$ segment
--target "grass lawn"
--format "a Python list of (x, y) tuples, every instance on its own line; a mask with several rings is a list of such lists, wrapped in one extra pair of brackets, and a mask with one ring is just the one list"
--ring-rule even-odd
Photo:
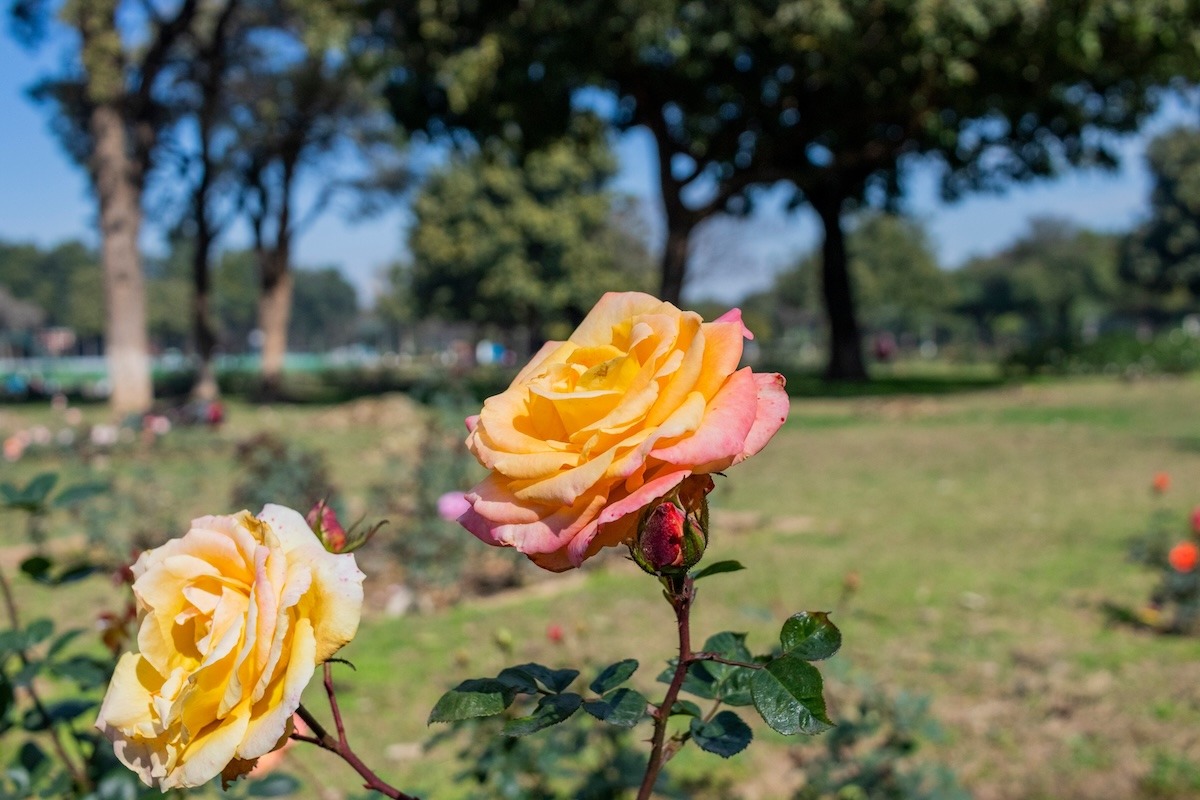
[[(1140, 603), (1154, 578), (1125, 562), (1124, 543), (1158, 506), (1177, 513), (1182, 535), (1189, 510), (1200, 502), (1200, 381), (1168, 379), (1132, 384), (1098, 380), (1043, 383), (954, 395), (795, 400), (789, 421), (771, 446), (718, 483), (710, 559), (738, 558), (750, 569), (704, 581), (694, 617), (695, 639), (726, 629), (749, 632), (751, 645), (767, 650), (783, 618), (793, 611), (837, 609), (846, 573), (858, 573), (862, 587), (834, 615), (846, 638), (843, 653), (828, 666), (833, 716), (847, 677), (866, 675), (887, 688), (930, 695), (947, 736), (921, 753), (950, 764), (979, 799), (1200, 797), (1200, 643), (1105, 626), (1101, 602)], [(662, 696), (653, 679), (670, 653), (672, 619), (655, 583), (618, 556), (510, 595), (476, 600), (437, 614), (392, 618), (373, 611), (345, 655), (359, 671), (339, 670), (349, 733), (368, 762), (403, 788), (426, 798), (454, 798), (446, 780), (459, 768), (447, 746), (413, 759), (411, 745), (429, 737), (424, 721), (439, 692), (462, 679), (493, 674), (506, 664), (532, 660), (555, 664), (641, 659), (638, 688)], [(38, 454), (0, 468), (2, 480), (21, 480), (59, 466), (70, 477), (107, 476), (145, 500), (138, 522), (180, 531), (190, 516), (226, 510), (236, 471), (232, 442), (260, 429), (274, 430), (326, 452), (334, 481), (355, 511), (367, 511), (367, 486), (388, 480), (408, 450), (417, 416), (402, 401), (367, 400), (342, 408), (232, 408), (229, 427), (219, 433), (177, 430), (149, 451), (131, 445), (118, 454), (68, 466)], [(795, 743), (755, 724), (760, 743), (728, 761), (687, 750), (672, 766), (688, 773), (716, 772), (733, 780), (737, 798), (775, 798)], [(85, 625), (112, 594), (104, 580), (79, 583), (77, 604), (55, 599), (53, 614)], [(349, 770), (325, 755), (298, 749), (289, 761), (314, 783), (350, 788)], [(47, 408), (0, 408), (0, 434), (52, 417)], [(15, 514), (0, 531), (1, 565), (10, 571), (24, 548)], [(1151, 476), (1160, 469), (1171, 473), (1174, 488), (1160, 498), (1149, 492)], [(50, 595), (18, 582), (25, 607), (46, 607)], [(55, 519), (52, 535), (78, 534), (77, 521)], [(320, 714), (325, 710), (318, 685), (305, 702)], [(552, 622), (566, 631), (560, 644), (545, 636)], [(367, 590), (378, 599), (388, 578), (381, 576)], [(380, 572), (378, 558), (363, 565), (369, 574)], [(113, 526), (136, 524), (118, 515)]]

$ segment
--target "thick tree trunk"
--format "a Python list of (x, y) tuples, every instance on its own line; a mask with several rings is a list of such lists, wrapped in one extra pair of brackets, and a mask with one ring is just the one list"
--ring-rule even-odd
[(680, 305), (690, 247), (691, 228), (678, 225), (673, 226), (668, 222), (667, 238), (660, 262), (661, 273), (660, 292), (660, 299), (678, 306)]
[(138, 243), (142, 211), (140, 206), (141, 192), (137, 177), (139, 171), (132, 162), (126, 128), (118, 110), (112, 104), (98, 104), (90, 115), (89, 126), (94, 142), (91, 170), (99, 202), (99, 216), (106, 310), (106, 333), (105, 346), (112, 391), (110, 402), (113, 413), (118, 416), (143, 413), (150, 409), (153, 398), (146, 316), (145, 288)]
[(261, 253), (262, 281), (258, 315), (259, 327), (263, 335), (262, 358), (262, 379), (264, 395), (268, 398), (278, 397), (280, 391), (287, 344), (287, 333), (292, 302), (293, 280), (288, 264), (288, 252), (286, 247), (278, 247)]
[(199, 364), (197, 379), (191, 395), (198, 400), (211, 401), (220, 396), (213, 360), (217, 342), (210, 319), (210, 275), (209, 264), (212, 234), (207, 230), (207, 225), (198, 219), (198, 228), (193, 256), (193, 284), (192, 313), (193, 333)]
[(813, 204), (823, 223), (824, 235), (822, 250), (822, 291), (829, 330), (829, 358), (825, 374), (826, 379), (842, 381), (866, 381), (868, 377), (863, 356), (861, 332), (857, 320), (841, 217), (843, 201), (839, 196), (814, 200)]

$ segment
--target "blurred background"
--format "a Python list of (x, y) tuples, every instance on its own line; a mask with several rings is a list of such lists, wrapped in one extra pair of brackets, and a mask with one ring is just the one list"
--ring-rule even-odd
[[(377, 734), (365, 752), (420, 791), (451, 797), (620, 797), (620, 778), (587, 774), (589, 763), (640, 764), (625, 743), (579, 730), (542, 750), (496, 752), (438, 744), (419, 765), (425, 710), (448, 676), (485, 671), (510, 657), (602, 659), (620, 645), (657, 664), (654, 632), (622, 633), (615, 622), (643, 616), (646, 591), (622, 564), (547, 588), (522, 561), (485, 548), (437, 515), (438, 500), (481, 476), (461, 445), (461, 417), (504, 386), (542, 341), (565, 338), (604, 291), (643, 290), (712, 318), (739, 305), (754, 336), (746, 362), (787, 375), (793, 415), (775, 443), (716, 493), (717, 553), (759, 568), (711, 589), (713, 624), (773, 637), (771, 619), (799, 607), (837, 608), (848, 645), (834, 667), (834, 705), (849, 722), (833, 745), (794, 746), (763, 730), (765, 755), (718, 764), (685, 755), (678, 797), (1060, 798), (1200, 796), (1200, 670), (1194, 658), (1200, 584), (1167, 561), (1168, 544), (1200, 533), (1189, 515), (1200, 479), (1200, 94), (1200, 4), (1178, 0), (420, 0), (6, 0), (0, 51), (0, 487), (11, 526), (0, 538), (0, 568), (26, 571), (16, 595), (66, 625), (113, 601), (105, 580), (69, 580), (29, 556), (116, 570), (133, 552), (184, 530), (190, 517), (274, 501), (305, 509), (325, 498), (347, 519), (393, 520), (371, 543), (368, 623), (347, 656), (361, 667), (347, 713)], [(528, 774), (579, 751), (583, 770), (530, 787)], [(349, 786), (298, 765), (301, 780), (336, 798)], [(0, 762), (17, 751), (0, 725)], [(919, 741), (930, 762), (908, 766)]]

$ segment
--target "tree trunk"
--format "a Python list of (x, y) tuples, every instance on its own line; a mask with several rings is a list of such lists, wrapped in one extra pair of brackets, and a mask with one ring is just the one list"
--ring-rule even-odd
[(866, 381), (868, 377), (862, 351), (862, 338), (857, 320), (841, 217), (843, 198), (835, 197), (814, 199), (813, 206), (822, 220), (824, 231), (821, 280), (822, 292), (829, 329), (829, 358), (825, 375), (827, 380), (848, 381)]
[(660, 263), (661, 272), (660, 299), (678, 306), (681, 304), (681, 297), (686, 271), (689, 249), (691, 228), (668, 222), (667, 237)]
[(213, 360), (216, 344), (216, 337), (211, 323), (209, 307), (210, 297), (210, 275), (209, 264), (212, 237), (206, 222), (200, 218), (206, 215), (201, 211), (197, 218), (198, 225), (193, 255), (193, 295), (192, 299), (193, 333), (199, 364), (197, 379), (191, 394), (197, 400), (212, 401), (220, 396)]
[(109, 404), (116, 416), (145, 413), (151, 408), (153, 398), (146, 316), (145, 286), (138, 244), (141, 216), (141, 191), (136, 177), (140, 172), (132, 162), (126, 128), (119, 112), (113, 104), (101, 103), (91, 113), (89, 125), (94, 142), (91, 170), (98, 199), (106, 309), (106, 332), (105, 347), (112, 392)]
[(262, 384), (264, 396), (268, 399), (279, 397), (287, 345), (287, 335), (292, 299), (293, 279), (288, 266), (288, 253), (286, 247), (276, 247), (261, 253), (262, 282), (259, 303), (259, 327), (263, 334), (262, 359)]

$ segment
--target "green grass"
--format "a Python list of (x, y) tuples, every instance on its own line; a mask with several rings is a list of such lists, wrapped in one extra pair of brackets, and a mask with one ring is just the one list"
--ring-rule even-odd
[[(1131, 384), (1098, 380), (1050, 382), (952, 394), (796, 399), (788, 423), (768, 448), (718, 481), (710, 559), (738, 558), (750, 569), (704, 581), (695, 614), (696, 640), (723, 629), (747, 631), (758, 650), (769, 648), (784, 616), (799, 609), (835, 609), (846, 647), (828, 670), (835, 674), (865, 673), (889, 688), (929, 694), (948, 735), (926, 753), (949, 762), (980, 796), (995, 798), (1189, 797), (1195, 788), (1200, 718), (1200, 663), (1197, 642), (1105, 627), (1101, 601), (1135, 604), (1146, 598), (1153, 578), (1125, 562), (1124, 543), (1160, 505), (1177, 514), (1182, 535), (1188, 511), (1200, 501), (1200, 382), (1176, 379)], [(581, 577), (551, 576), (553, 592), (476, 600), (434, 615), (391, 619), (371, 610), (357, 639), (343, 652), (359, 669), (338, 671), (351, 737), (380, 772), (422, 797), (454, 798), (445, 782), (458, 768), (446, 746), (416, 761), (396, 761), (394, 745), (425, 740), (425, 718), (439, 692), (465, 678), (493, 674), (507, 663), (596, 664), (634, 656), (643, 662), (633, 683), (651, 695), (662, 692), (653, 679), (670, 653), (671, 616), (656, 584), (619, 557), (588, 563)], [(234, 407), (224, 432), (182, 431), (146, 453), (133, 448), (88, 466), (38, 457), (1, 467), (5, 481), (59, 466), (74, 478), (99, 474), (138, 484), (179, 527), (192, 515), (224, 510), (235, 473), (232, 441), (262, 428), (276, 430), (328, 453), (333, 481), (364, 511), (369, 484), (386, 480), (409, 440), (406, 431), (327, 409)], [(771, 799), (782, 748), (798, 746), (756, 724), (758, 744), (729, 762), (686, 750), (678, 769), (731, 776), (742, 795)], [(87, 623), (111, 590), (98, 580), (77, 587), (81, 603), (53, 603), (56, 617)], [(291, 759), (318, 782), (349, 788), (349, 771), (321, 754)], [(369, 608), (378, 609), (395, 569), (381, 558), (367, 558)], [(24, 407), (0, 411), (0, 433), (49, 413)], [(1159, 499), (1148, 491), (1152, 474), (1168, 470), (1175, 488)], [(844, 578), (851, 571), (862, 577), (859, 591), (839, 608)], [(21, 586), (24, 605), (47, 607), (47, 592)], [(0, 532), (0, 545), (17, 546), (21, 535), (13, 517)], [(564, 626), (565, 640), (553, 645), (544, 634), (550, 622)], [(831, 681), (832, 712), (836, 715), (843, 680)], [(319, 687), (313, 686), (306, 703), (324, 712)], [(70, 534), (70, 520), (62, 519), (55, 532)]]

